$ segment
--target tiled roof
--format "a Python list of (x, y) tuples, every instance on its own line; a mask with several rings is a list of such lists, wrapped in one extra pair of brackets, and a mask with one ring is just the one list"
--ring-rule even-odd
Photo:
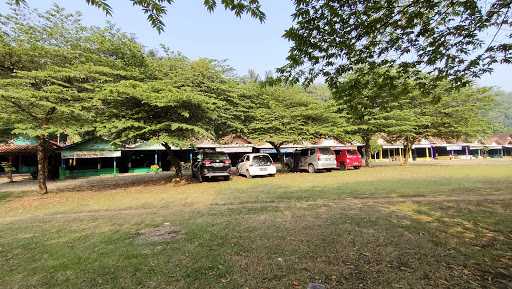
[(24, 145), (18, 144), (1, 144), (0, 147), (0, 154), (7, 154), (28, 153), (35, 153), (36, 151), (36, 145), (32, 145), (22, 144)]
[[(30, 153), (36, 153), (37, 149), (37, 145), (31, 144), (20, 144), (9, 143), (5, 144), (0, 144), (0, 154), (11, 154)], [(50, 141), (49, 144), (49, 149), (51, 150), (55, 150), (61, 147), (56, 142)]]

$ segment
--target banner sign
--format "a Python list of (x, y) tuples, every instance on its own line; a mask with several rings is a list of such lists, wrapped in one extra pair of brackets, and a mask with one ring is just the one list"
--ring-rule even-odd
[(216, 150), (217, 151), (228, 153), (252, 153), (253, 149), (253, 147), (251, 146), (249, 147), (217, 147)]
[(61, 153), (61, 157), (62, 159), (83, 158), (107, 158), (120, 157), (121, 155), (121, 151), (62, 151)]
[[(259, 152), (261, 153), (274, 154), (278, 152), (274, 149), (266, 148), (262, 149), (259, 149)], [(280, 151), (282, 153), (292, 153), (298, 148), (281, 148)]]
[(462, 146), (460, 145), (448, 145), (446, 146), (447, 150), (451, 151), (455, 151), (462, 150)]

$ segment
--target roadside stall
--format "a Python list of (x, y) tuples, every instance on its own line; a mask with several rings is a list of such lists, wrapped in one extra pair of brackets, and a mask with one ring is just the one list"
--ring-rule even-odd
[(418, 143), (414, 144), (412, 147), (412, 151), (411, 153), (414, 160), (432, 160), (435, 156), (434, 148), (433, 148), (432, 144), (429, 140), (425, 139), (423, 139)]
[(123, 162), (119, 172), (124, 173), (124, 172), (133, 173), (139, 173), (156, 172), (162, 170), (162, 164), (167, 161), (167, 153), (165, 148), (160, 144), (153, 144), (146, 142), (138, 144), (125, 146), (122, 151), (122, 156)]
[(107, 175), (115, 175), (119, 173), (117, 162), (121, 155), (121, 149), (118, 147), (111, 144), (107, 141), (99, 138), (95, 138), (75, 143), (64, 147), (61, 151), (61, 164), (59, 177), (60, 179), (81, 177)]
[(468, 144), (439, 144), (434, 146), (434, 157), (437, 159), (471, 159), (472, 155), (470, 154), (472, 146)]
[(495, 143), (487, 145), (484, 145), (485, 155), (486, 157), (493, 158), (503, 158), (504, 154), (504, 150), (502, 145), (499, 145)]
[[(0, 163), (9, 163), (14, 169), (14, 174), (31, 174), (34, 178), (37, 173), (37, 141), (32, 138), (25, 138), (19, 137), (4, 144), (0, 144)], [(55, 142), (49, 140), (48, 147), (48, 178), (52, 179), (57, 178), (58, 174), (59, 160), (57, 150), (61, 147)], [(0, 172), (3, 172), (3, 167), (0, 165)]]

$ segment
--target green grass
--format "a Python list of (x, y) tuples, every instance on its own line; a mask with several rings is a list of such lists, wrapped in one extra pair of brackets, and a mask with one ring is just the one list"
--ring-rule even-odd
[[(288, 174), (272, 178), (250, 179), (236, 178), (230, 182), (216, 182), (181, 186), (165, 185), (140, 186), (121, 190), (69, 192), (52, 194), (42, 197), (29, 193), (3, 198), (0, 207), (0, 288), (305, 288), (309, 282), (320, 282), (332, 288), (510, 288), (512, 282), (512, 165), (489, 166), (450, 166), (381, 167), (361, 170), (320, 174)], [(138, 231), (169, 223), (181, 230), (178, 239), (158, 242), (141, 240)]]

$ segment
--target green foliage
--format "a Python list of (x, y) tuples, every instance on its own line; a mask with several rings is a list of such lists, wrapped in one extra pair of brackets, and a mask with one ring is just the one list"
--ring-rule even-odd
[(285, 31), (284, 37), (292, 43), (287, 59), (289, 63), (280, 69), (281, 74), (292, 80), (312, 83), (318, 76), (326, 79), (328, 83), (337, 82), (340, 77), (351, 71), (354, 66), (366, 64), (372, 67), (386, 66), (393, 67), (398, 66), (402, 69), (419, 68), (441, 77), (449, 77), (457, 83), (468, 83), (468, 79), (475, 78), (491, 71), (494, 63), (511, 63), (512, 59), (510, 52), (512, 48), (510, 29), (511, 25), (511, 1), (494, 0), (489, 2), (476, 0), (458, 1), (406, 1), (394, 0), (386, 1), (376, 0), (362, 1), (342, 0), (338, 1), (324, 0), (295, 0), (294, 25)]
[(370, 140), (370, 152), (373, 154), (377, 153), (382, 149), (382, 145), (380, 145), (375, 139), (371, 139), (373, 140)]
[(333, 86), (333, 98), (338, 107), (338, 112), (345, 116), (350, 134), (358, 135), (367, 143), (375, 134), (384, 132), (384, 127), (391, 127), (386, 117), (393, 109), (396, 106), (399, 95), (404, 93), (406, 89), (405, 81), (398, 72), (384, 68), (371, 70), (366, 67), (362, 66), (355, 69), (354, 73), (349, 75), (341, 81)]
[[(128, 0), (132, 5), (141, 9), (147, 16), (147, 20), (153, 28), (157, 30), (160, 34), (165, 28), (165, 24), (163, 20), (167, 13), (167, 5), (172, 5), (175, 0)], [(221, 0), (222, 5), (228, 10), (232, 11), (238, 18), (246, 14), (263, 22), (266, 17), (258, 0)], [(111, 16), (114, 12), (108, 0), (85, 0), (86, 3), (90, 5), (98, 8), (104, 12), (107, 16)], [(217, 6), (217, 0), (204, 0), (203, 4), (207, 10), (211, 12), (215, 10)], [(14, 0), (13, 3), (17, 5), (27, 4), (28, 0)]]
[(222, 112), (228, 108), (228, 102), (232, 100), (235, 104), (236, 91), (231, 82), (224, 76), (222, 71), (212, 61), (205, 59), (192, 61), (180, 56), (166, 56), (148, 60), (151, 73), (143, 80), (128, 80), (104, 86), (97, 99), (99, 120), (97, 130), (99, 134), (117, 142), (127, 142), (148, 141), (178, 146), (187, 146), (203, 138), (213, 139), (218, 135), (230, 130), (235, 125), (233, 117)]
[(99, 85), (113, 80), (112, 76), (118, 73), (107, 68), (88, 65), (79, 65), (66, 68), (52, 67), (42, 70), (19, 72), (12, 77), (0, 80), (0, 119), (13, 126), (12, 133), (25, 135), (33, 137), (46, 137), (50, 135), (59, 133), (76, 134), (84, 130), (91, 128), (92, 94)]
[(499, 90), (493, 90), (495, 97), (495, 102), (491, 109), (487, 113), (487, 117), (492, 120), (495, 125), (494, 130), (496, 132), (512, 132), (512, 93)]
[(249, 112), (251, 116), (248, 120), (246, 134), (252, 139), (263, 142), (268, 142), (277, 147), (287, 143), (295, 143), (305, 141), (311, 141), (323, 137), (335, 137), (340, 138), (344, 137), (342, 129), (344, 124), (341, 118), (335, 114), (332, 103), (324, 103), (310, 96), (301, 87), (285, 86), (280, 85), (278, 86), (260, 87), (260, 93), (259, 98)]
[(375, 69), (364, 66), (359, 66), (341, 82), (334, 85), (333, 97), (339, 107), (339, 111), (344, 114), (353, 134), (358, 134), (366, 145), (367, 151), (371, 151), (371, 140), (376, 134), (383, 135), (388, 141), (403, 143), (409, 149), (417, 142), (424, 138), (432, 136), (448, 140), (470, 140), (486, 136), (492, 131), (492, 125), (487, 113), (493, 108), (494, 96), (490, 89), (469, 87), (454, 91), (453, 86), (447, 82), (439, 82), (433, 86), (431, 78), (420, 72), (409, 73), (405, 74), (398, 69), (382, 67)]
[(10, 174), (14, 173), (16, 170), (14, 166), (9, 162), (1, 162), (0, 165), (4, 170), (5, 173)]
[(495, 93), (488, 88), (467, 87), (460, 90), (445, 93), (440, 99), (439, 103), (433, 106), (431, 128), (431, 135), (449, 140), (462, 140), (469, 141), (485, 137), (492, 133), (494, 129), (493, 121), (489, 117), (489, 113), (495, 106)]

